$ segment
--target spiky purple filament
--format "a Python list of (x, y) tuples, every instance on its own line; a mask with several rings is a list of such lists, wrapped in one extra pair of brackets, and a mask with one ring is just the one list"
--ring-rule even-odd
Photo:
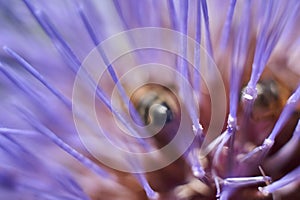
[[(33, 15), (39, 23), (44, 30), (52, 40), (54, 44), (63, 57), (67, 62), (69, 67), (76, 73), (80, 69), (82, 70), (82, 74), (87, 81), (88, 81), (92, 88), (96, 89), (96, 95), (104, 104), (120, 121), (130, 132), (134, 136), (136, 136), (138, 141), (144, 149), (149, 150), (153, 149), (143, 139), (139, 137), (139, 133), (134, 129), (127, 118), (129, 116), (125, 116), (112, 106), (108, 98), (104, 92), (95, 82), (92, 78), (86, 71), (84, 68), (79, 68), (81, 67), (81, 63), (69, 46), (52, 24), (50, 22), (46, 15), (42, 12), (37, 10), (26, 0), (24, 1), (30, 10)], [(116, 77), (113, 78), (116, 79)]]
[(30, 113), (24, 109), (20, 108), (18, 108), (28, 122), (29, 123), (40, 133), (46, 136), (47, 137), (51, 140), (58, 146), (76, 159), (85, 166), (93, 171), (97, 174), (105, 178), (111, 178), (112, 180), (115, 179), (113, 175), (110, 174), (96, 164), (92, 161), (77, 151), (62, 140), (54, 133), (43, 125), (36, 119)]
[(201, 39), (201, 5), (199, 1), (197, 1), (196, 6), (197, 7), (196, 12), (197, 13), (195, 23), (195, 30), (196, 28), (195, 35), (195, 39), (197, 43), (196, 43), (194, 51), (194, 71), (193, 76), (194, 80), (193, 85), (194, 91), (197, 96), (198, 100), (202, 99), (201, 98), (200, 91), (201, 86), (200, 77), (200, 57), (201, 53), (200, 49)]
[[(201, 178), (205, 175), (205, 173), (197, 155), (203, 141), (203, 130), (202, 126), (199, 122), (198, 106), (196, 104), (194, 100), (194, 92), (189, 86), (189, 82), (186, 80), (189, 80), (189, 75), (188, 64), (186, 60), (182, 58), (182, 59), (179, 58), (177, 67), (180, 74), (184, 79), (178, 76), (179, 88), (179, 93), (181, 94), (181, 98), (187, 100), (183, 103), (188, 112), (193, 125), (193, 131), (195, 136), (195, 140), (189, 149), (187, 155), (187, 159), (190, 164), (192, 172), (196, 177)], [(188, 17), (189, 4), (188, 1), (180, 1), (180, 5), (182, 9), (182, 13), (180, 13), (180, 19), (179, 23), (180, 31), (184, 34), (180, 41), (180, 50), (181, 54), (185, 59), (187, 56), (187, 45)], [(197, 10), (198, 12), (201, 10)], [(199, 14), (196, 15), (199, 16)]]
[(231, 0), (230, 3), (229, 9), (227, 15), (226, 22), (225, 20), (224, 26), (222, 32), (220, 47), (223, 50), (225, 50), (226, 46), (227, 46), (230, 34), (231, 28), (233, 17), (234, 12), (236, 3), (236, 0)]
[(260, 187), (259, 189), (263, 194), (268, 195), (269, 193), (273, 193), (278, 190), (289, 184), (293, 183), (294, 182), (298, 182), (300, 178), (300, 167), (298, 167), (280, 179), (267, 186), (263, 187)]
[[(257, 44), (254, 56), (254, 60), (253, 62), (251, 76), (246, 89), (243, 95), (243, 99), (253, 102), (256, 99), (257, 95), (256, 85), (260, 78), (266, 66), (268, 60), (271, 54), (279, 40), (286, 25), (288, 21), (294, 14), (298, 10), (299, 6), (299, 2), (295, 3), (291, 3), (292, 1), (285, 5), (287, 7), (278, 15), (274, 10), (278, 9), (281, 5), (277, 2), (270, 1), (266, 1), (267, 6), (267, 10), (264, 15), (261, 26), (257, 41)], [(247, 105), (249, 111), (251, 107), (253, 103), (251, 103)], [(272, 15), (276, 13), (276, 17)]]
[[(0, 130), (1, 140), (0, 148), (4, 150), (7, 154), (2, 155), (2, 158), (8, 157), (11, 163), (7, 164), (0, 164), (0, 182), (2, 189), (1, 197), (5, 198), (5, 193), (22, 194), (25, 199), (27, 195), (33, 194), (42, 198), (59, 199), (79, 199), (90, 200), (78, 185), (65, 171), (61, 171), (62, 169), (57, 170), (56, 167), (52, 167), (50, 166), (30, 151), (22, 144), (13, 137), (14, 135), (18, 136), (22, 135), (25, 137), (31, 136), (38, 133), (31, 131), (3, 128)], [(44, 180), (45, 183), (41, 184), (40, 180), (36, 177), (37, 175)]]
[[(70, 48), (60, 35), (51, 24), (48, 20), (46, 16), (41, 12), (36, 12), (29, 2), (25, 1), (25, 2), (38, 21), (42, 26), (56, 45), (64, 48), (58, 48), (58, 50), (62, 50), (63, 55), (70, 55), (69, 58), (73, 71), (77, 71), (80, 65), (80, 61), (76, 57)], [(58, 91), (47, 82), (33, 67), (17, 54), (11, 50), (5, 47), (5, 50), (13, 57), (28, 71), (42, 83), (70, 109), (71, 109), (71, 102), (67, 99)], [(51, 138), (55, 143), (73, 156), (80, 161), (85, 165), (93, 170), (99, 174), (104, 174), (104, 172), (101, 172), (100, 168), (95, 165), (85, 158), (79, 153), (74, 151), (71, 147), (58, 138), (53, 134), (52, 136), (48, 134), (47, 136)], [(96, 89), (96, 94), (104, 103), (117, 117), (131, 132), (134, 135), (138, 136), (138, 134), (131, 126), (128, 122), (119, 112), (114, 109), (101, 89), (91, 80), (90, 76), (86, 74), (87, 78)], [(139, 180), (144, 180), (141, 183), (149, 195), (153, 195), (154, 192), (151, 193), (149, 183), (145, 184), (145, 180), (146, 180), (143, 174), (139, 174), (138, 177), (140, 177)], [(118, 80), (114, 71), (112, 67), (110, 71), (112, 76), (117, 85), (119, 84)], [(138, 140), (143, 147), (149, 149), (149, 145), (139, 138)], [(91, 28), (89, 31), (95, 43), (99, 41), (93, 36)], [(120, 85), (119, 89), (124, 97), (124, 89)], [(87, 20), (84, 21), (87, 27), (90, 27)], [(106, 58), (104, 53), (102, 56)]]
[(105, 53), (103, 48), (101, 47), (99, 38), (96, 36), (94, 31), (91, 25), (84, 12), (82, 7), (79, 7), (79, 14), (86, 28), (86, 29), (90, 36), (94, 44), (101, 56), (103, 60), (105, 65), (106, 65), (110, 75), (116, 85), (121, 96), (122, 100), (125, 105), (133, 115), (134, 121), (138, 122), (139, 125), (143, 124), (141, 118), (130, 100), (127, 95), (124, 88), (120, 82), (116, 72), (113, 67), (111, 63), (109, 61)]
[(211, 38), (209, 22), (209, 18), (207, 4), (206, 0), (200, 0), (201, 5), (202, 9), (202, 11), (205, 27), (206, 44), (206, 48), (210, 57), (213, 58), (214, 56), (213, 57), (213, 52)]

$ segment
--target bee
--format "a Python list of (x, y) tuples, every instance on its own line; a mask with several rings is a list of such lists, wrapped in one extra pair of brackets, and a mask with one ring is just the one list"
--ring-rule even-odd
[[(154, 137), (150, 139), (154, 139), (156, 147), (159, 149), (170, 143), (176, 134), (179, 128), (181, 114), (179, 101), (176, 95), (176, 90), (171, 87), (167, 87), (156, 84), (146, 84), (135, 90), (130, 97), (131, 100), (142, 120), (145, 126), (148, 131), (155, 131)], [(152, 188), (159, 192), (166, 192), (175, 187), (184, 183), (187, 171), (182, 169), (186, 169), (186, 161), (181, 157), (171, 164), (157, 171), (147, 173), (147, 178)], [(174, 151), (176, 151), (176, 146), (174, 146)], [(168, 156), (167, 154), (162, 156)]]
[[(282, 110), (288, 98), (288, 96), (292, 93), (286, 87), (282, 86), (279, 82), (274, 79), (266, 79), (259, 81), (256, 87), (257, 92), (257, 96), (255, 100), (250, 115), (251, 113), (251, 119), (255, 121), (258, 121), (271, 119), (275, 119), (278, 117)], [(242, 94), (245, 89), (245, 87), (242, 91)]]
[(158, 148), (162, 147), (169, 143), (175, 136), (179, 128), (181, 117), (180, 104), (178, 99), (176, 95), (176, 90), (173, 88), (151, 83), (142, 86), (135, 90), (130, 97), (130, 99), (139, 115), (142, 122), (147, 132), (154, 136), (154, 139)]
[[(240, 114), (243, 116), (241, 125), (240, 130), (243, 136), (243, 141), (247, 143), (244, 145), (245, 151), (248, 152), (255, 147), (261, 144), (264, 140), (272, 131), (281, 113), (289, 98), (293, 92), (295, 88), (291, 84), (286, 81), (286, 77), (283, 78), (280, 74), (275, 74), (270, 66), (267, 66), (260, 80), (256, 86), (257, 96), (253, 103), (251, 110), (248, 116), (242, 115), (247, 111), (243, 109)], [(299, 108), (296, 109), (292, 115), (289, 120), (282, 129), (276, 138), (276, 142), (270, 151), (268, 156), (270, 157), (283, 147), (284, 144), (290, 139), (299, 118)], [(245, 89), (245, 86), (241, 92), (242, 94)]]
[(144, 125), (159, 126), (163, 126), (168, 125), (173, 122), (178, 118), (179, 114), (179, 104), (175, 94), (168, 88), (160, 85), (154, 84), (148, 84), (139, 88), (135, 91), (131, 97), (131, 100), (142, 120)]

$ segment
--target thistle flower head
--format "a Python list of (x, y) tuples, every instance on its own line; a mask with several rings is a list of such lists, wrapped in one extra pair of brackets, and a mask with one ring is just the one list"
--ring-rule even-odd
[(297, 56), (300, 32), (298, 25), (300, 4), (298, 0), (282, 1), (238, 1), (234, 0), (218, 1), (195, 0), (181, 1), (174, 0), (158, 1), (119, 0), (107, 1), (58, 1), (52, 2), (28, 0), (7, 2), (0, 0), (0, 20), (2, 27), (0, 33), (0, 77), (1, 110), (0, 123), (0, 199), (173, 199), (286, 199), (299, 197), (299, 144), (299, 129), (300, 73)]

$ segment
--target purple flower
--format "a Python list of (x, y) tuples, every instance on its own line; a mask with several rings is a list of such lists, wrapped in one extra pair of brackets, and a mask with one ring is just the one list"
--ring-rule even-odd
[(0, 0), (0, 20), (1, 24), (0, 43), (3, 49), (0, 53), (0, 92), (1, 96), (0, 137), (0, 199), (199, 199), (296, 199), (300, 197), (299, 146), (299, 133), (300, 69), (298, 65), (300, 30), (298, 26), (300, 4), (297, 0), (283, 1), (238, 1), (234, 0), (218, 1), (194, 0), (185, 1), (165, 0), (140, 1), (136, 0), (118, 1), (40, 1), (28, 0), (7, 2)]

